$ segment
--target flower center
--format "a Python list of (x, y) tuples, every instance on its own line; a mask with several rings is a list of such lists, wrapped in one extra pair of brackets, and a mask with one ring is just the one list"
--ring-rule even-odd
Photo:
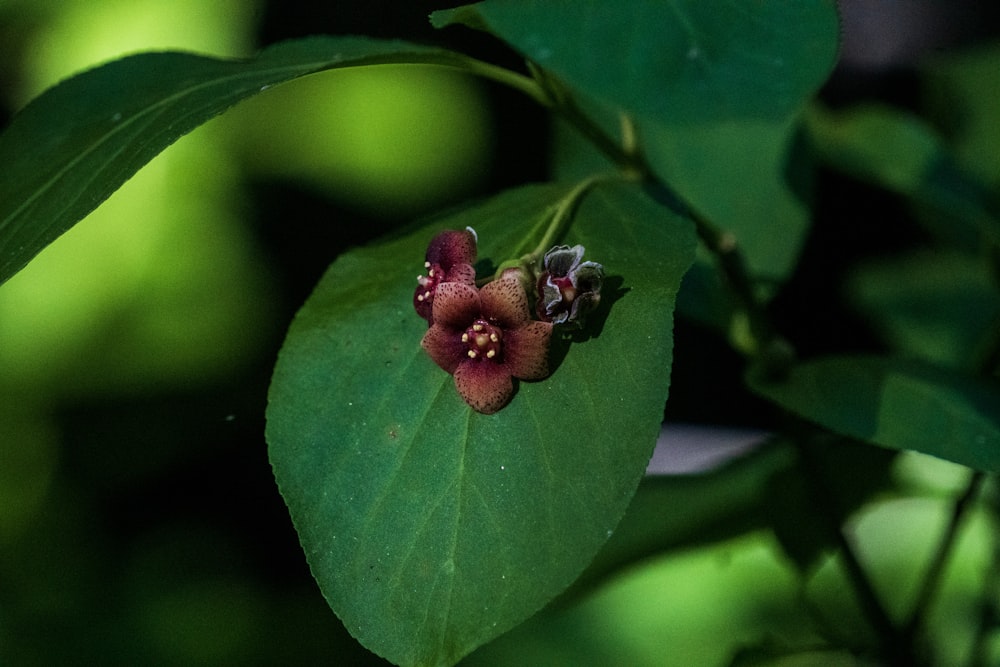
[(423, 292), (417, 294), (417, 300), (421, 302), (432, 300), (435, 291), (444, 273), (440, 266), (426, 261), (424, 265), (428, 272), (428, 276), (420, 275), (417, 278), (419, 286), (425, 289)]
[(558, 278), (553, 278), (552, 281), (559, 289), (564, 302), (571, 303), (576, 299), (577, 291), (572, 281), (569, 277), (562, 277)]
[(462, 334), (461, 341), (467, 345), (467, 354), (470, 359), (484, 358), (497, 360), (502, 352), (502, 330), (483, 319), (478, 319)]

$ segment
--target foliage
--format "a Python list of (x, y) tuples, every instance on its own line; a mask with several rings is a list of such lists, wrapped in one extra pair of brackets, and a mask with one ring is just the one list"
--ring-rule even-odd
[[(183, 53), (141, 53), (86, 71), (46, 91), (18, 114), (0, 137), (0, 280), (5, 282), (178, 138), (233, 106), (276, 85), (325, 70), (388, 64), (430, 65), (477, 75), (525, 94), (558, 119), (553, 161), (560, 179), (513, 188), (393, 230), (388, 236), (337, 256), (289, 327), (269, 388), (266, 431), (271, 465), (311, 570), (330, 607), (364, 647), (400, 665), (451, 665), (520, 625), (557, 599), (565, 605), (624, 568), (656, 554), (713, 544), (777, 544), (793, 565), (777, 574), (785, 581), (822, 582), (824, 557), (836, 552), (866, 631), (850, 635), (821, 611), (788, 643), (759, 634), (727, 649), (734, 664), (760, 664), (768, 658), (848, 660), (851, 654), (906, 665), (949, 653), (931, 622), (942, 573), (972, 505), (993, 511), (979, 490), (1000, 465), (1000, 336), (996, 332), (1000, 210), (989, 156), (971, 149), (975, 135), (956, 147), (927, 120), (882, 106), (831, 111), (814, 100), (836, 61), (839, 25), (834, 3), (822, 0), (795, 3), (679, 0), (639, 3), (488, 1), (432, 14), (437, 29), (481, 31), (481, 39), (499, 39), (525, 60), (524, 70), (514, 70), (446, 49), (363, 37), (319, 37), (283, 42), (241, 62)], [(439, 230), (470, 227), (477, 232), (479, 284), (514, 264), (531, 276), (548, 247), (581, 245), (605, 270), (600, 303), (582, 326), (556, 326), (547, 379), (518, 383), (511, 403), (494, 414), (474, 412), (419, 345), (426, 328), (411, 302), (426, 245)], [(800, 360), (776, 324), (774, 296), (794, 274), (812, 219), (810, 184), (820, 168), (844, 172), (911, 203), (928, 236), (927, 247), (907, 259), (859, 266), (850, 295), (886, 338), (880, 354), (838, 354)], [(712, 472), (642, 481), (661, 427), (673, 360), (675, 310), (746, 358), (746, 392), (774, 404), (781, 431), (754, 453)], [(874, 495), (892, 492), (896, 452), (921, 452), (968, 469), (910, 605), (888, 605), (846, 533)], [(986, 611), (962, 658), (984, 651), (991, 627)], [(973, 604), (991, 611), (991, 590), (981, 590)], [(963, 97), (974, 118), (978, 97)], [(536, 622), (552, 623), (555, 606)]]

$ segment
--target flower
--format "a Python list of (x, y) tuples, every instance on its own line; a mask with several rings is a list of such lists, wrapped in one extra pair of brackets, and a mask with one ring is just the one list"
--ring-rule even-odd
[(475, 285), (475, 270), (472, 265), (475, 261), (477, 253), (477, 234), (470, 226), (464, 230), (447, 230), (439, 233), (431, 240), (426, 253), (424, 266), (427, 270), (427, 275), (421, 275), (417, 277), (418, 285), (413, 296), (413, 303), (417, 313), (433, 325), (433, 302), (439, 285), (446, 282), (455, 282), (471, 285)]
[(540, 380), (549, 374), (547, 358), (552, 331), (551, 323), (531, 320), (527, 296), (520, 280), (520, 268), (504, 270), (499, 278), (477, 290), (474, 286), (459, 282), (443, 282), (438, 284), (433, 303), (433, 323), (424, 336), (421, 344), (435, 363), (452, 375), (459, 394), (476, 411), (486, 414), (493, 414), (505, 406), (514, 394), (513, 379)]
[(581, 244), (571, 248), (567, 246), (555, 246), (546, 253), (543, 260), (543, 271), (538, 277), (537, 288), (539, 297), (536, 306), (536, 312), (541, 320), (558, 324), (564, 323), (579, 322), (599, 304), (604, 271), (602, 265), (591, 261), (581, 262), (585, 249)]

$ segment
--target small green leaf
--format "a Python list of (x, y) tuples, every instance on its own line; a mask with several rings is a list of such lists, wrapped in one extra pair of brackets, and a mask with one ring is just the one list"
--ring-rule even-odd
[(472, 411), (457, 394), (452, 380), (422, 352), (419, 341), (427, 325), (412, 311), (412, 297), (427, 241), (440, 229), (473, 226), (480, 236), (480, 259), (494, 267), (508, 258), (569, 190), (569, 186), (524, 186), (400, 238), (346, 254), (334, 263), (291, 326), (271, 383), (267, 431), (272, 465), (314, 574), (332, 608), (363, 645), (402, 665), (448, 665), (535, 613), (576, 578), (613, 531), (639, 483), (658, 434), (669, 383), (673, 306), (678, 284), (694, 253), (692, 225), (649, 199), (635, 186), (604, 184), (591, 190), (579, 205), (565, 243), (586, 245), (587, 257), (602, 263), (607, 271), (604, 296), (588, 341), (573, 343), (548, 380), (522, 384), (510, 405), (490, 417)]
[(737, 118), (782, 119), (794, 113), (829, 73), (837, 53), (838, 20), (835, 4), (827, 0), (809, 0), (796, 2), (723, 0), (707, 3), (700, 0), (644, 0), (627, 4), (605, 0), (491, 0), (431, 14), (431, 21), (438, 28), (455, 22), (491, 31), (533, 61), (588, 96), (611, 102), (635, 114), (674, 124), (699, 123)]
[(994, 40), (961, 51), (951, 50), (936, 54), (921, 65), (924, 82), (921, 91), (927, 101), (927, 111), (936, 126), (941, 128), (961, 165), (981, 181), (995, 187), (1000, 185), (1000, 125), (995, 121), (1000, 115), (1000, 95), (983, 93), (1000, 89), (1000, 43)]
[(246, 98), (282, 82), (326, 69), (404, 60), (448, 62), (454, 54), (403, 42), (351, 37), (316, 37), (281, 43), (264, 50), (251, 61), (226, 61), (184, 53), (148, 53), (124, 58), (73, 77), (42, 94), (21, 111), (0, 137), (0, 164), (4, 165), (0, 188), (0, 283), (4, 282), (47, 245), (100, 204), (142, 166), (179, 137)]
[(1000, 321), (1000, 296), (997, 292), (994, 272), (987, 258), (960, 253), (921, 252), (905, 256), (863, 265), (856, 270), (847, 282), (848, 291), (856, 307), (873, 325), (893, 350), (906, 356), (915, 356), (931, 362), (958, 368), (974, 368), (987, 356), (990, 342), (996, 335), (996, 323)]
[(897, 450), (915, 450), (977, 469), (992, 472), (1000, 470), (1000, 387), (995, 383), (914, 361), (864, 356), (844, 356), (811, 361), (794, 367), (786, 380), (774, 381), (752, 372), (748, 379), (755, 392), (788, 410), (838, 433)]
[(845, 112), (835, 113), (813, 104), (806, 116), (808, 130), (814, 147), (826, 161), (854, 176), (873, 181), (896, 192), (913, 193), (920, 187), (924, 172), (943, 150), (942, 142), (927, 123), (914, 115), (885, 106), (870, 105), (858, 106)]
[(979, 247), (981, 233), (1000, 240), (1000, 206), (987, 186), (961, 167), (944, 141), (927, 122), (908, 113), (887, 107), (871, 105), (858, 107), (845, 112), (833, 113), (818, 106), (812, 107), (806, 117), (810, 141), (821, 160), (853, 176), (872, 182), (911, 199), (922, 208), (933, 212), (918, 216), (932, 231), (973, 251)]

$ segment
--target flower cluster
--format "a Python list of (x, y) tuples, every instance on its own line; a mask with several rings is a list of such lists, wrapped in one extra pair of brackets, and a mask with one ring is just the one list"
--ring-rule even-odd
[(477, 252), (475, 231), (468, 227), (465, 231), (444, 231), (435, 236), (428, 247), (425, 264), (428, 274), (419, 276), (413, 301), (416, 312), (430, 324), (420, 344), (435, 363), (453, 376), (456, 388), (465, 402), (480, 413), (493, 414), (508, 404), (515, 391), (514, 380), (541, 380), (549, 375), (548, 355), (554, 323), (575, 321), (598, 303), (603, 269), (593, 262), (581, 262), (583, 247), (557, 247), (545, 255), (545, 270), (539, 278), (538, 320), (532, 319), (526, 286), (534, 284), (522, 268), (509, 268), (481, 288), (477, 288), (473, 265)]

